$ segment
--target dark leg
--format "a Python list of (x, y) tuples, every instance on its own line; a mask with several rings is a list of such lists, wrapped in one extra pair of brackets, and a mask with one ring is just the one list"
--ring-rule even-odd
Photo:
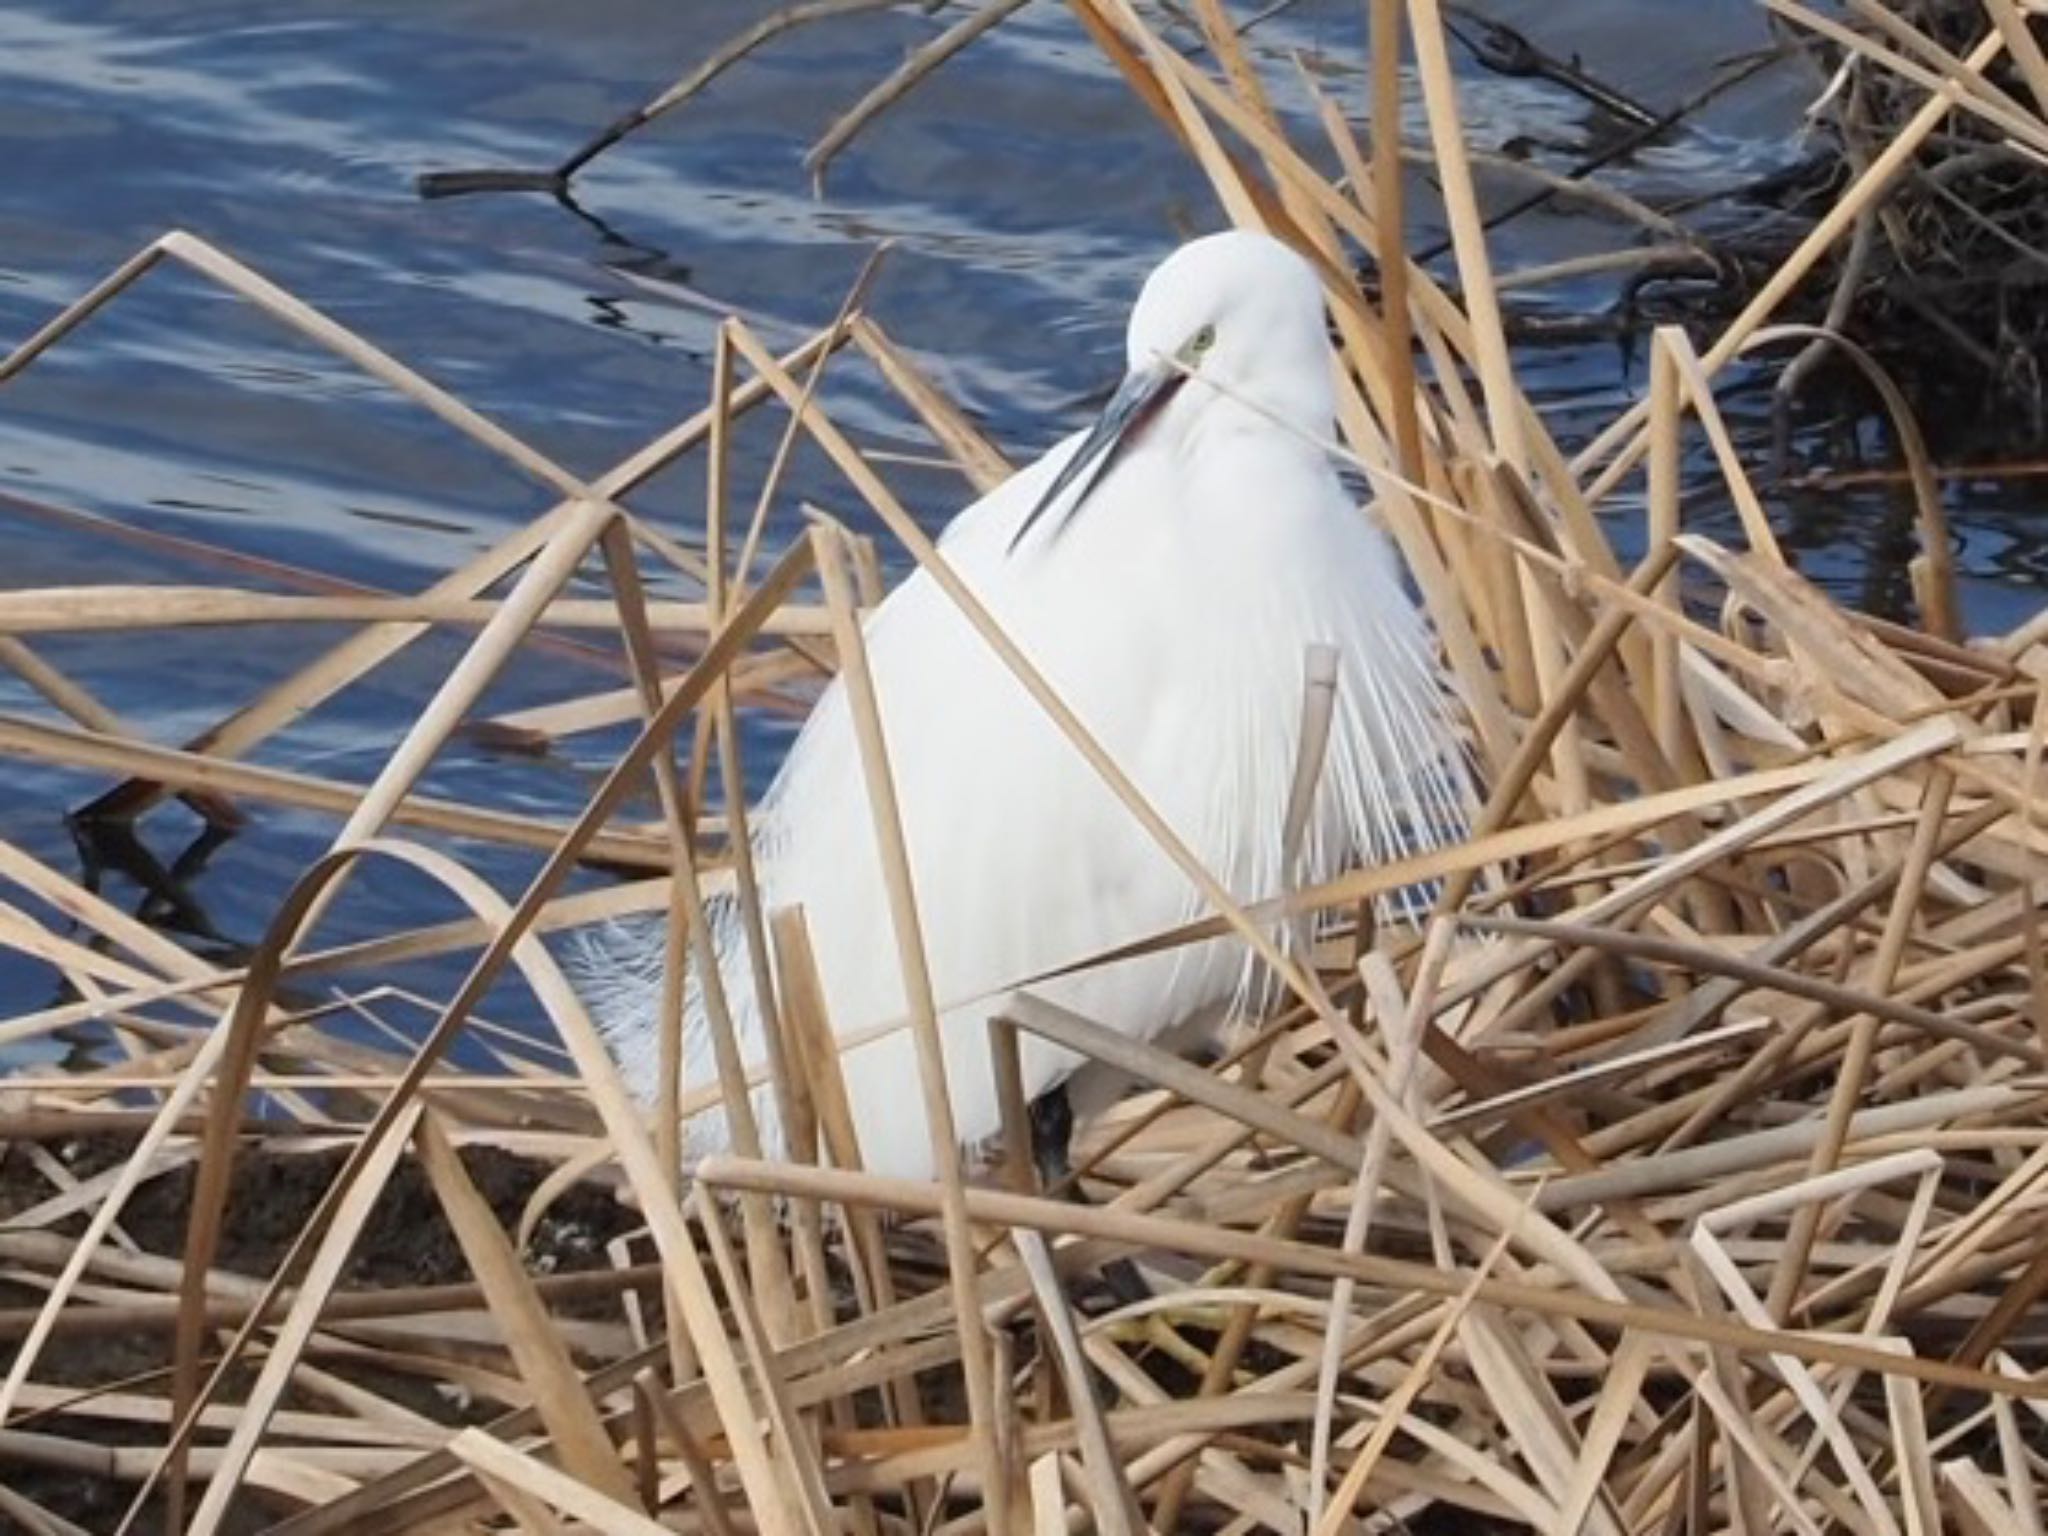
[[(1071, 1153), (1075, 1114), (1064, 1083), (1042, 1093), (1029, 1107), (1033, 1159), (1042, 1189), (1078, 1204), (1090, 1204), (1073, 1175)], [(1153, 1291), (1130, 1259), (1120, 1257), (1101, 1266), (1100, 1277), (1118, 1307), (1153, 1298)]]
[(1050, 1193), (1072, 1176), (1071, 1153), (1074, 1117), (1071, 1101), (1063, 1083), (1051, 1088), (1032, 1101), (1029, 1110), (1033, 1161), (1042, 1187)]

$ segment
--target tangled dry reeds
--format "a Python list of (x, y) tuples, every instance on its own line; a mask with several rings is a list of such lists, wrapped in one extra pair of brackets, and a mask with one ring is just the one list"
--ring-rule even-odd
[[(946, 581), (943, 558), (817, 399), (822, 368), (873, 368), (976, 488), (1007, 467), (858, 304), (784, 357), (730, 320), (708, 403), (597, 480), (576, 477), (375, 347), (190, 235), (158, 240), (0, 364), (14, 377), (164, 262), (188, 267), (395, 389), (550, 489), (555, 509), (417, 595), (281, 594), (235, 586), (37, 590), (0, 595), (0, 658), (51, 710), (0, 718), (0, 752), (105, 775), (101, 813), (135, 817), (174, 794), (212, 818), (267, 801), (333, 815), (333, 850), (301, 873), (245, 963), (204, 959), (15, 847), (0, 844), (0, 942), (63, 976), (61, 1002), (13, 1005), (8, 1042), (96, 1024), (107, 1047), (90, 1068), (25, 1070), (0, 1085), (10, 1179), (0, 1230), (0, 1517), (36, 1532), (183, 1522), (191, 1530), (1039, 1530), (2038, 1531), (2048, 1397), (2048, 961), (2040, 944), (2048, 621), (1966, 641), (1932, 471), (1894, 394), (1921, 533), (1915, 628), (1846, 612), (1788, 564), (1714, 401), (1716, 371), (1772, 333), (1778, 306), (1885, 196), (1927, 136), (1966, 118), (2015, 146), (2048, 143), (2048, 73), (2019, 6), (1991, 0), (1962, 58), (1888, 31), (1857, 45), (1923, 102), (1710, 348), (1659, 331), (1645, 400), (1569, 458), (1518, 389), (1467, 164), (1438, 0), (1371, 0), (1376, 145), (1393, 147), (1404, 19), (1454, 233), (1459, 301), (1403, 259), (1400, 155), (1371, 153), (1329, 101), (1320, 145), (1288, 143), (1217, 0), (1197, 0), (1208, 56), (1175, 52), (1126, 0), (1076, 0), (1073, 10), (1240, 223), (1277, 229), (1323, 260), (1348, 372), (1340, 429), (1435, 618), (1490, 792), (1463, 845), (1214, 916), (1158, 945), (1229, 931), (1268, 955), (1287, 999), (1214, 1063), (1187, 1064), (1021, 997), (1013, 1017), (1140, 1080), (1079, 1149), (1086, 1205), (1039, 1190), (1015, 1146), (1001, 1176), (906, 1186), (863, 1173), (795, 913), (752, 914), (775, 938), (786, 1118), (811, 1162), (715, 1158), (678, 1186), (675, 1121), (722, 1090), (700, 1083), (650, 1116), (627, 1097), (543, 936), (629, 911), (667, 912), (678, 954), (714, 886), (747, 901), (743, 809), (701, 814), (708, 773), (736, 784), (740, 710), (857, 656), (877, 563), (826, 518), (752, 576), (764, 524), (731, 506), (725, 460), (736, 421), (769, 410), (826, 453), (877, 525)], [(422, 796), (418, 782), (511, 659), (565, 627), (619, 633), (632, 681), (494, 727), (531, 743), (636, 721), (635, 741), (570, 824)], [(348, 638), (181, 746), (144, 741), (36, 650), (40, 634), (347, 624)], [(439, 628), (476, 632), (369, 785), (256, 763), (256, 748)], [(321, 937), (336, 891), (368, 865), (397, 867), (471, 915), (343, 943)], [(1687, 530), (1678, 499), (1681, 440), (1709, 444), (1744, 536), (1738, 549)], [(661, 473), (702, 475), (708, 527), (698, 548), (635, 514), (635, 493)], [(498, 987), (537, 998), (565, 1052), (553, 1059), (477, 1017)], [(1440, 894), (1419, 933), (1359, 931), (1375, 894), (1428, 880)], [(380, 986), (380, 971), (430, 954), (462, 957), (465, 979), (431, 999)], [(1089, 1276), (1120, 1256), (1143, 1261), (1154, 1295), (1082, 1311)], [(498, 890), (462, 854), (497, 842), (542, 855), (523, 889)], [(1282, 907), (1325, 916), (1312, 965), (1273, 947)], [(361, 1249), (397, 1221), (434, 1251), (408, 1271)], [(1985, 74), (2006, 49), (2040, 98), (2014, 100)], [(650, 565), (695, 583), (696, 601), (649, 600)], [(594, 860), (638, 877), (570, 893), (569, 872)], [(251, 1233), (252, 1190), (289, 1215), (288, 1230)], [(620, 814), (651, 772), (661, 817)], [(1382, 275), (1372, 300), (1347, 281), (1361, 253)], [(338, 1024), (393, 1017), (383, 1048)], [(451, 1066), (458, 1036), (499, 1070)], [(564, 595), (594, 565), (607, 597)]]

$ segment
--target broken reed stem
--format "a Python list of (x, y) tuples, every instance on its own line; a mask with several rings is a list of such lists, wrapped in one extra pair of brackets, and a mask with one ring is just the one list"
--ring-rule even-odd
[[(1925, 896), (1925, 885), (1946, 821), (1954, 785), (1953, 776), (1938, 769), (1929, 778), (1921, 811), (1889, 909), (1867, 984), (1887, 995), (1895, 982), (1916, 915)], [(1827, 1110), (1826, 1128), (1809, 1164), (1808, 1177), (1817, 1178), (1832, 1172), (1840, 1163), (1854, 1110), (1862, 1098), (1868, 1080), (1880, 1022), (1876, 1014), (1857, 1015)], [(1772, 1278), (1767, 1303), (1771, 1315), (1781, 1323), (1787, 1320), (1806, 1275), (1821, 1213), (1818, 1202), (1801, 1207), (1787, 1233), (1784, 1258)]]
[[(926, 1125), (941, 1186), (948, 1262), (970, 1418), (993, 1528), (1007, 1530), (1009, 1477), (996, 1440), (996, 1386), (991, 1374), (991, 1348), (975, 1304), (975, 1246), (968, 1224), (964, 1173), (946, 1076), (946, 1058), (903, 837), (902, 822), (881, 730), (880, 715), (845, 566), (843, 539), (823, 526), (812, 527), (813, 561), (821, 576), (860, 748), (861, 768), (889, 897), (889, 916), (910, 1011)], [(792, 409), (799, 420), (808, 401), (800, 398)]]

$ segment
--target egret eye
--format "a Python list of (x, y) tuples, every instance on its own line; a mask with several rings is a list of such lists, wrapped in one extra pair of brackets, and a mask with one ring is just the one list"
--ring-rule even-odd
[(1211, 349), (1216, 339), (1216, 331), (1213, 324), (1204, 324), (1190, 340), (1187, 348), (1189, 357), (1198, 359)]

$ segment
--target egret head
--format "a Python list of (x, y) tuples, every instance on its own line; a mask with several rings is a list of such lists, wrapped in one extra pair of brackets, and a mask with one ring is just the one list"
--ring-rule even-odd
[(1128, 374), (1089, 434), (1012, 538), (1013, 549), (1046, 510), (1078, 481), (1082, 487), (1065, 515), (1071, 517), (1120, 454), (1170, 414), (1172, 431), (1186, 433), (1220, 408), (1245, 421), (1271, 420), (1321, 436), (1335, 413), (1321, 283), (1308, 261), (1271, 236), (1232, 230), (1194, 240), (1175, 251), (1149, 277), (1132, 312), (1127, 334)]

